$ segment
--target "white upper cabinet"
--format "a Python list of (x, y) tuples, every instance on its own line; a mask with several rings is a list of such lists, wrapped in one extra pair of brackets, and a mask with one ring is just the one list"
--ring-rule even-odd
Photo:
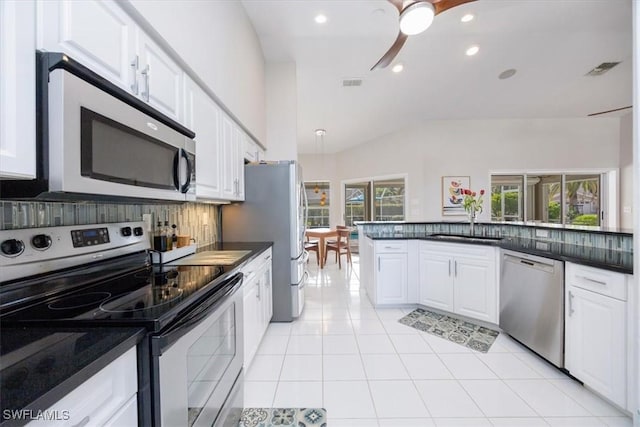
[(34, 1), (26, 0), (24, 1), (0, 1), (0, 177), (30, 179), (35, 177), (36, 171), (35, 111), (35, 56), (36, 34), (36, 11)]
[(121, 88), (151, 105), (170, 118), (180, 122), (184, 119), (182, 109), (183, 71), (148, 35), (141, 30), (116, 2), (105, 0), (61, 0), (39, 2), (39, 28), (38, 47), (51, 51), (61, 51)]
[(141, 30), (137, 29), (136, 34), (138, 61), (138, 85), (141, 98), (169, 117), (177, 121), (182, 121), (183, 117), (182, 108), (182, 91), (183, 71), (156, 43)]
[(53, 52), (60, 51), (67, 54), (103, 77), (127, 91), (136, 94), (136, 86), (135, 24), (132, 19), (118, 6), (113, 1), (91, 0), (61, 0), (59, 1), (42, 1), (38, 3), (39, 21), (41, 25), (38, 32), (38, 47)]
[(196, 84), (191, 79), (185, 78), (185, 103), (184, 108), (186, 120), (185, 125), (196, 133), (196, 194), (197, 198), (216, 199), (222, 199), (221, 138), (221, 111), (215, 102)]
[(222, 116), (222, 168), (223, 172), (222, 183), (222, 193), (223, 199), (230, 200), (244, 200), (244, 161), (242, 155), (241, 136), (242, 132), (229, 116), (223, 113)]

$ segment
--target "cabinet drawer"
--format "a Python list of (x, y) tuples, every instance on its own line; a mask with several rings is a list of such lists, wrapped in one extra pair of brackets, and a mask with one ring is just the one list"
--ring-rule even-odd
[(619, 273), (567, 262), (565, 267), (567, 285), (574, 286), (624, 301), (627, 301), (627, 296), (626, 275)]
[[(70, 418), (54, 425), (71, 426), (81, 425), (102, 426), (114, 417), (119, 410), (137, 393), (137, 373), (136, 348), (134, 347), (80, 385), (48, 409), (49, 411), (68, 412)], [(28, 426), (38, 427), (41, 423), (33, 420)]]
[(406, 253), (408, 250), (408, 243), (405, 239), (405, 241), (379, 241), (375, 243), (375, 249), (376, 253)]

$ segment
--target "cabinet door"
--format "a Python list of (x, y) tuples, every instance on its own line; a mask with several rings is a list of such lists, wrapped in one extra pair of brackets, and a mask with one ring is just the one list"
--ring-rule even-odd
[(364, 237), (362, 238), (363, 243), (360, 249), (360, 270), (361, 286), (363, 286), (368, 296), (371, 303), (375, 305), (376, 303), (376, 292), (374, 280), (375, 280), (374, 269), (374, 243), (372, 239)]
[(139, 67), (139, 78), (140, 94), (143, 99), (158, 110), (176, 121), (183, 122), (182, 102), (183, 71), (154, 41), (141, 30), (137, 28), (137, 50), (140, 62)]
[(419, 303), (428, 306), (448, 311), (453, 311), (454, 286), (453, 285), (453, 261), (451, 257), (441, 255), (435, 252), (424, 250), (420, 250), (419, 259)]
[(261, 323), (260, 319), (259, 292), (259, 281), (254, 279), (246, 282), (244, 285), (243, 310), (244, 358), (244, 365), (245, 369), (249, 367), (259, 345), (261, 335), (259, 325)]
[(626, 304), (622, 301), (572, 286), (567, 286), (566, 304), (565, 361), (566, 368), (577, 378), (594, 390), (622, 407), (626, 407), (626, 330), (625, 326), (626, 312)]
[(497, 285), (494, 264), (488, 261), (469, 258), (457, 257), (454, 260), (454, 312), (469, 317), (493, 323), (497, 323)]
[(221, 143), (221, 111), (217, 105), (202, 89), (188, 78), (185, 84), (185, 113), (186, 121), (185, 125), (196, 133), (196, 197), (201, 198), (218, 199), (222, 198)]
[(223, 199), (230, 200), (235, 200), (237, 192), (236, 189), (237, 183), (235, 174), (236, 168), (234, 158), (235, 158), (233, 133), (234, 127), (234, 123), (226, 114), (222, 113), (222, 132), (221, 136), (222, 154), (222, 193)]
[(376, 268), (375, 272), (376, 288), (376, 304), (402, 304), (407, 303), (408, 273), (408, 263), (407, 254), (385, 254), (376, 255)]
[(38, 47), (55, 52), (62, 51), (100, 75), (125, 90), (136, 94), (135, 82), (136, 78), (135, 27), (133, 20), (113, 1), (91, 0), (60, 0), (58, 1), (43, 1), (38, 3), (40, 24), (39, 31), (41, 39), (38, 43)]
[(233, 161), (235, 166), (235, 179), (237, 180), (236, 189), (236, 195), (235, 200), (243, 201), (245, 199), (244, 192), (244, 168), (243, 145), (244, 140), (249, 137), (234, 123), (234, 157)]
[(34, 1), (0, 1), (0, 177), (15, 178), (35, 178), (36, 171), (35, 110), (35, 64), (36, 10)]
[(272, 267), (270, 259), (269, 262), (264, 265), (262, 269), (261, 282), (262, 290), (261, 297), (263, 320), (263, 333), (265, 332), (267, 327), (271, 320), (273, 312), (272, 297)]

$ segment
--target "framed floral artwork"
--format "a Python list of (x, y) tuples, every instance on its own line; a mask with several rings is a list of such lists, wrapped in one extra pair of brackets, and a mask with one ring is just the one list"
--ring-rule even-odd
[(462, 215), (466, 215), (463, 205), (464, 194), (462, 190), (470, 188), (470, 176), (442, 176), (442, 216)]

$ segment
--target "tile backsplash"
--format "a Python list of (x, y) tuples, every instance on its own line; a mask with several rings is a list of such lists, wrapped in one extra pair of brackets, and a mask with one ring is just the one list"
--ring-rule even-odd
[[(628, 233), (601, 232), (597, 231), (570, 229), (552, 229), (527, 225), (513, 225), (501, 223), (476, 223), (474, 233), (478, 236), (501, 237), (516, 237), (554, 242), (562, 242), (583, 247), (590, 247), (629, 252), (633, 252), (633, 235)], [(360, 224), (363, 232), (402, 233), (420, 233), (433, 234), (437, 233), (454, 234), (469, 234), (470, 230), (468, 222), (457, 223), (453, 222), (425, 223), (387, 223), (364, 222)], [(542, 238), (536, 235), (536, 230), (540, 229), (546, 230), (547, 237)]]
[(5, 230), (9, 229), (106, 223), (133, 221), (142, 221), (142, 214), (151, 214), (154, 226), (158, 220), (177, 225), (178, 234), (191, 235), (199, 246), (208, 244), (217, 241), (218, 235), (218, 216), (219, 206), (210, 204), (198, 203), (166, 204), (127, 204), (92, 202), (52, 202), (30, 201), (0, 201), (0, 229)]

